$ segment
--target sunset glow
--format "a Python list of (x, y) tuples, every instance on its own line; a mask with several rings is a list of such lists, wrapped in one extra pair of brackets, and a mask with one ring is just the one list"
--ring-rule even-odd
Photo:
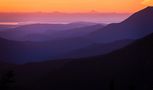
[(142, 3), (142, 4), (147, 5), (153, 5), (153, 0), (144, 0)]
[(120, 12), (118, 13), (126, 12), (134, 12), (138, 10), (143, 8), (148, 5), (153, 5), (153, 0), (0, 0), (0, 12), (51, 12), (55, 11), (66, 12), (70, 13), (73, 12), (89, 12), (93, 10), (100, 12)]

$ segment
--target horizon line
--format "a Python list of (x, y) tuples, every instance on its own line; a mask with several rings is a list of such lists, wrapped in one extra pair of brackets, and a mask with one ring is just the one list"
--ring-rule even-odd
[(16, 11), (18, 12), (13, 11), (9, 12), (9, 11), (4, 12), (6, 11), (0, 11), (0, 14), (5, 13), (5, 14), (9, 13), (20, 14), (25, 14), (23, 13), (29, 14), (33, 14), (37, 13), (44, 14), (131, 14), (135, 12), (97, 12), (99, 11), (91, 12), (93, 11), (85, 12), (69, 12), (55, 11), (50, 11), (52, 12), (44, 11), (35, 11), (29, 12), (31, 11), (27, 12), (20, 12)]

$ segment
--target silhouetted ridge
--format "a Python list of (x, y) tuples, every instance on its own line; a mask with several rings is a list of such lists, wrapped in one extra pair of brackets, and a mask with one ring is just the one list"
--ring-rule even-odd
[(148, 6), (150, 7), (147, 7), (137, 12), (124, 21), (122, 22), (125, 23), (136, 23), (136, 21), (138, 25), (139, 24), (141, 23), (142, 25), (146, 23), (145, 22), (148, 24), (149, 23), (153, 23), (153, 7), (152, 6)]
[[(69, 90), (83, 90), (87, 89), (100, 90), (152, 90), (152, 85), (153, 75), (152, 71), (153, 67), (152, 55), (153, 51), (153, 44), (152, 42), (153, 38), (153, 34), (149, 35), (144, 38), (140, 39), (128, 46), (122, 49), (113, 52), (107, 55), (103, 56), (103, 55), (95, 57), (86, 58), (74, 59), (68, 59), (56, 61), (51, 61), (39, 63), (26, 64), (19, 68), (19, 69), (22, 74), (18, 74), (23, 76), (21, 77), (28, 78), (26, 79), (19, 78), (22, 80), (30, 80), (26, 84), (23, 82), (20, 84), (24, 86), (30, 83), (31, 83), (32, 87), (28, 86), (25, 86), (31, 88), (27, 90), (41, 90), (45, 88), (48, 88), (44, 90), (60, 90), (61, 87), (66, 89)], [(37, 80), (32, 83), (31, 80), (32, 79)], [(39, 82), (37, 81), (40, 80)], [(40, 89), (35, 89), (38, 88)]]
[(152, 33), (153, 33), (153, 7), (148, 7), (135, 13), (125, 20), (123, 22), (119, 23), (112, 24), (108, 25), (102, 29), (100, 29), (96, 31), (89, 36), (93, 41), (94, 38), (94, 41), (101, 42), (113, 42), (117, 40), (132, 39), (133, 39), (133, 40), (142, 38)]

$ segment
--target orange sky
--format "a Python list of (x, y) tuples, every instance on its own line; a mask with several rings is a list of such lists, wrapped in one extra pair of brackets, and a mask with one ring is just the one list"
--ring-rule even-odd
[(126, 12), (126, 13), (130, 12), (134, 12), (145, 7), (145, 6), (152, 5), (153, 5), (153, 0), (0, 0), (0, 12), (51, 12), (55, 11), (66, 12), (72, 13), (70, 12), (88, 12), (92, 10), (98, 11), (101, 12), (117, 12), (121, 13)]

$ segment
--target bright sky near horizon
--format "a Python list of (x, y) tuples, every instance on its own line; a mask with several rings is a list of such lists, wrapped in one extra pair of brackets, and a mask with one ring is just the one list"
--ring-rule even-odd
[(55, 11), (66, 12), (88, 12), (93, 10), (101, 12), (114, 12), (125, 13), (134, 12), (143, 8), (146, 6), (148, 6), (153, 5), (153, 0), (0, 0), (0, 12), (51, 12)]

